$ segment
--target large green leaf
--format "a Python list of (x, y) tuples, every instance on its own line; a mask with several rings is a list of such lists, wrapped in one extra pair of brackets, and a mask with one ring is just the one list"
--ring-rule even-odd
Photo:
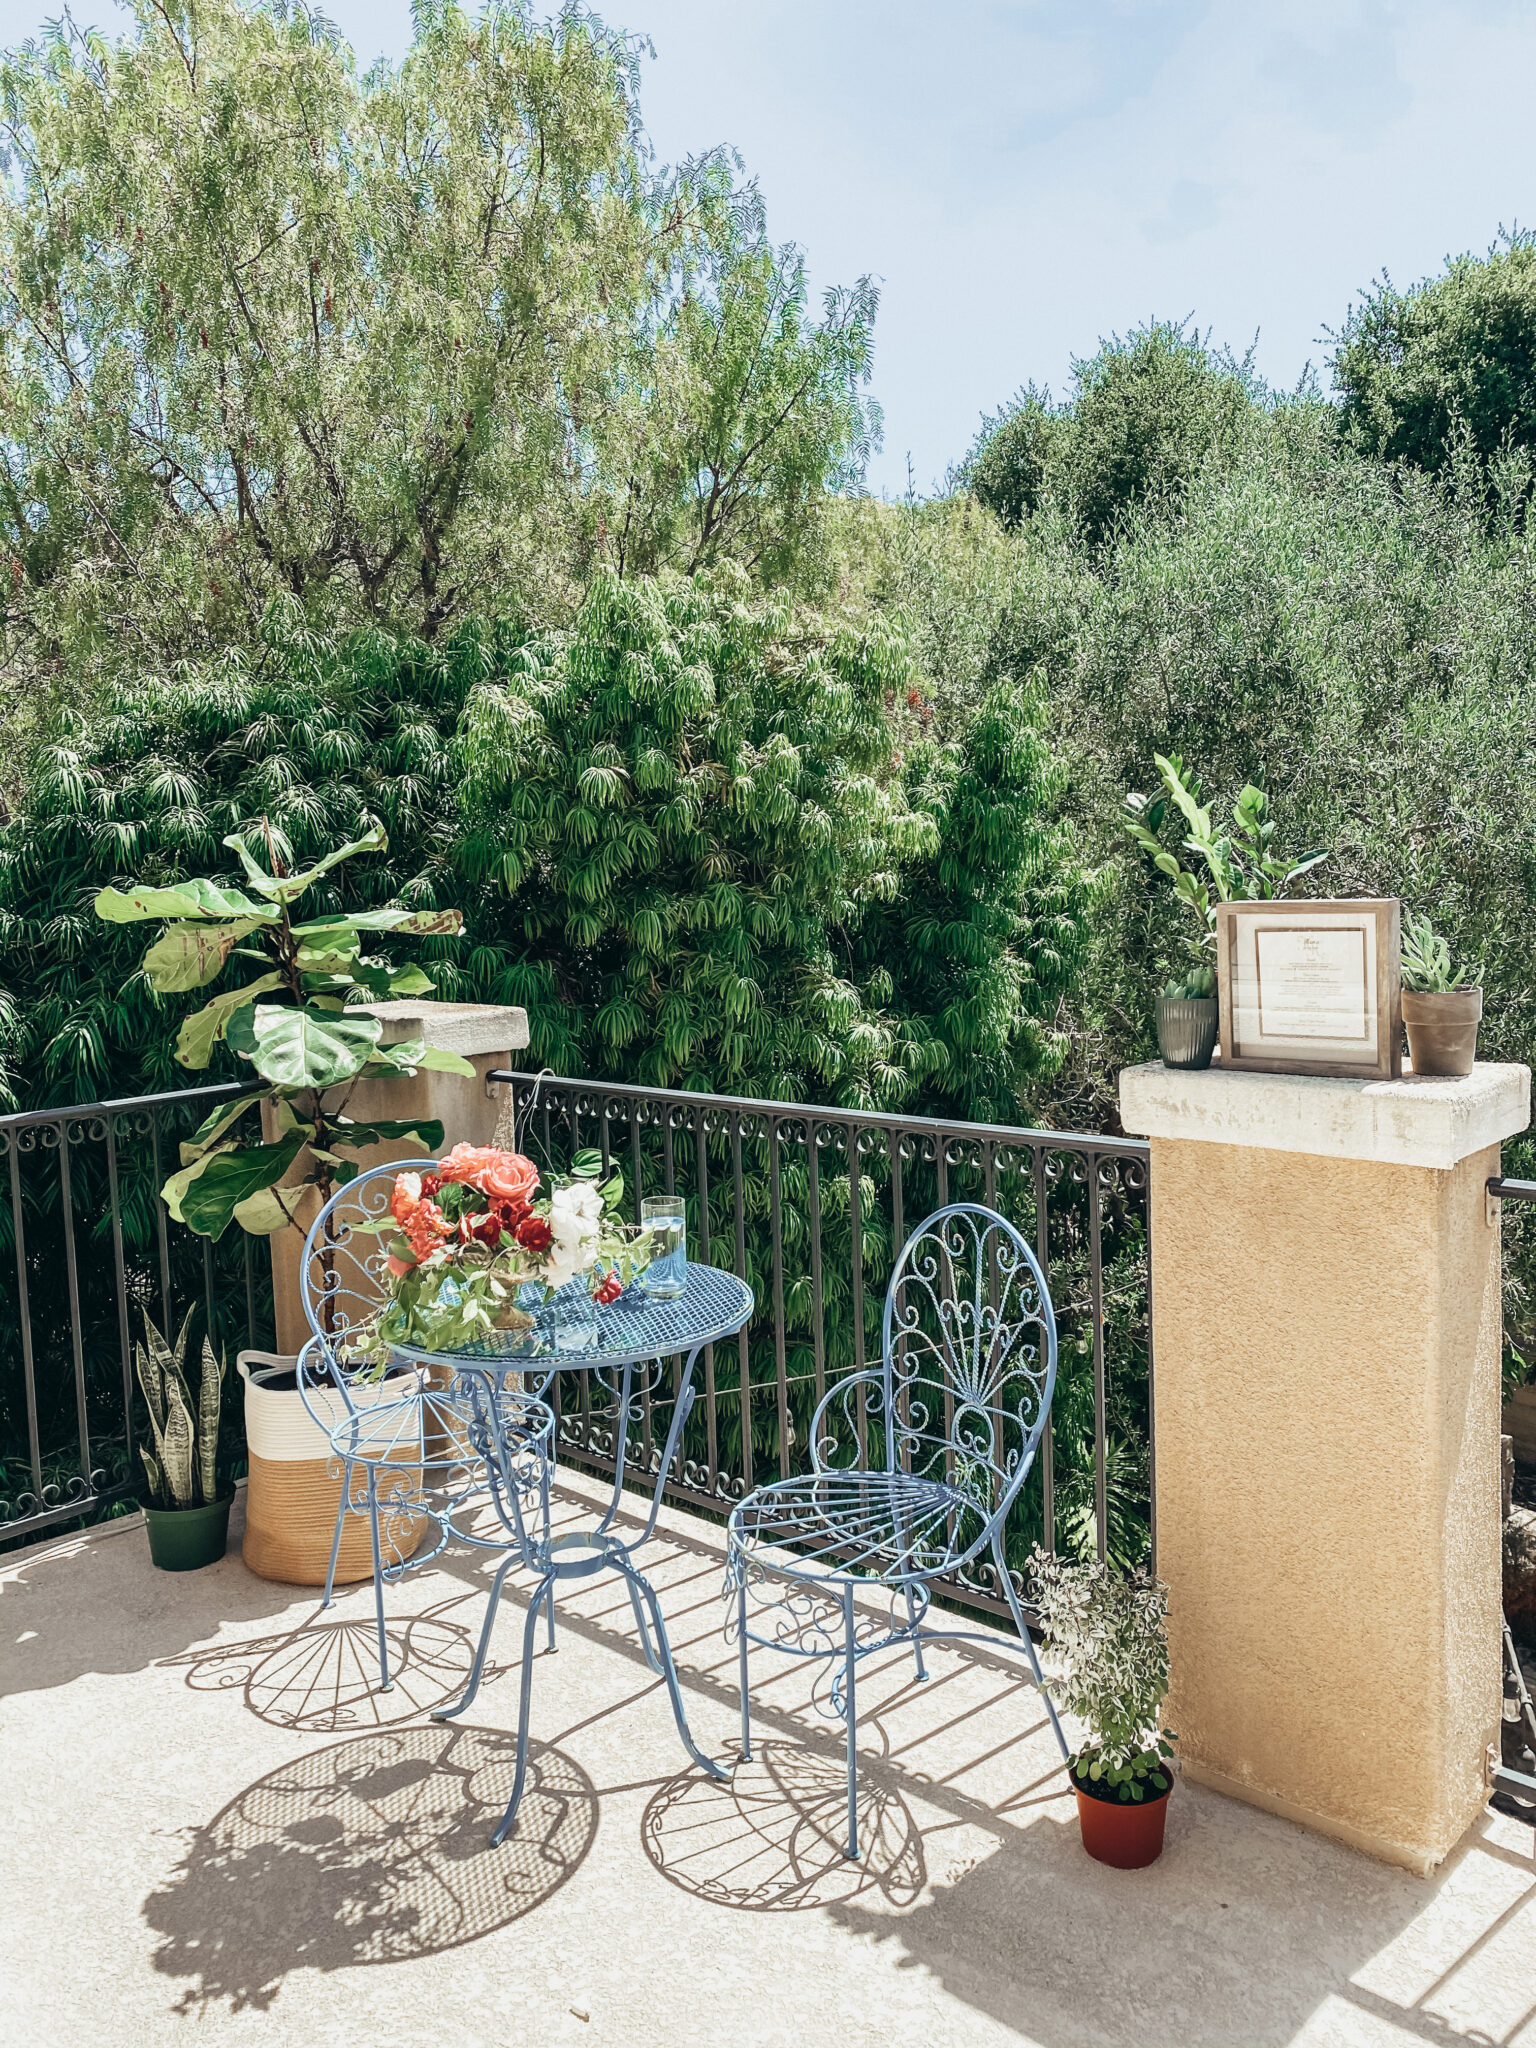
[(401, 1118), (354, 1122), (343, 1121), (332, 1126), (335, 1143), (354, 1149), (375, 1144), (415, 1138), (431, 1152), (436, 1153), (442, 1147), (445, 1126), (438, 1120)]
[(413, 1074), (420, 1069), (453, 1073), (473, 1077), (475, 1070), (470, 1063), (457, 1054), (438, 1048), (428, 1048), (422, 1040), (416, 1039), (377, 1046), (366, 1071), (371, 1077), (380, 1077), (386, 1074)]
[(275, 1144), (240, 1148), (209, 1156), (203, 1171), (190, 1182), (181, 1198), (182, 1220), (197, 1234), (218, 1239), (230, 1221), (237, 1205), (281, 1179), (305, 1142), (297, 1131)]
[(476, 1071), (471, 1062), (459, 1055), (445, 1049), (429, 1047), (423, 1051), (417, 1064), (427, 1070), (457, 1074), (473, 1078)]
[(233, 1220), (249, 1235), (269, 1235), (286, 1228), (293, 1219), (289, 1205), (300, 1190), (294, 1187), (286, 1190), (270, 1185), (236, 1204), (233, 1210)]
[(221, 972), (235, 944), (257, 927), (257, 920), (247, 919), (236, 923), (213, 925), (182, 922), (172, 925), (146, 953), (141, 964), (155, 989), (169, 993), (182, 992), (206, 985)]
[(183, 1167), (191, 1164), (225, 1135), (239, 1119), (262, 1101), (262, 1092), (256, 1092), (218, 1106), (190, 1138), (181, 1143), (180, 1152)]
[(176, 1054), (178, 1061), (186, 1067), (199, 1070), (208, 1067), (214, 1045), (226, 1035), (231, 1018), (258, 996), (281, 985), (283, 977), (272, 971), (237, 990), (223, 992), (184, 1022), (178, 1035)]
[(291, 876), (273, 877), (259, 863), (240, 834), (227, 835), (222, 843), (238, 855), (251, 887), (278, 904), (292, 902), (323, 875), (346, 860), (360, 853), (382, 851), (387, 848), (387, 836), (381, 825), (376, 825), (363, 837), (348, 843), (330, 853), (312, 867)]
[(158, 919), (205, 918), (218, 920), (249, 919), (255, 922), (274, 922), (279, 914), (274, 908), (253, 901), (237, 890), (228, 890), (201, 878), (162, 888), (139, 888), (125, 892), (109, 887), (100, 891), (93, 906), (104, 921), (120, 923)]
[(402, 906), (368, 911), (343, 913), (294, 925), (292, 933), (301, 938), (319, 939), (339, 927), (362, 931), (396, 930), (411, 935), (456, 935), (462, 927), (462, 913), (457, 910), (411, 910)]
[(323, 1089), (358, 1075), (374, 1050), (382, 1028), (380, 1019), (360, 1013), (327, 1013), (311, 1010), (258, 1004), (252, 1020), (255, 1043), (253, 1057), (259, 1073), (275, 1086)]

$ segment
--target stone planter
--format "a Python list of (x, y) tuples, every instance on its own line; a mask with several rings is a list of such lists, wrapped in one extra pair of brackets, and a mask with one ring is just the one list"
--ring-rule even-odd
[[(324, 1585), (344, 1480), (344, 1467), (297, 1389), (295, 1356), (242, 1350), (236, 1364), (245, 1386), (245, 1418), (249, 1468), (243, 1560), (257, 1576), (289, 1585)], [(422, 1467), (401, 1453), (390, 1459), (391, 1475), (380, 1480), (380, 1535), (388, 1554), (402, 1558), (415, 1553), (430, 1525), (427, 1517), (390, 1504), (391, 1489), (413, 1494), (421, 1485)], [(371, 1578), (373, 1566), (369, 1516), (352, 1514), (344, 1520), (334, 1582), (341, 1585)], [(398, 1398), (411, 1379), (396, 1374), (376, 1385), (353, 1386), (352, 1399), (357, 1408)], [(310, 1399), (341, 1423), (348, 1410), (340, 1393), (311, 1390)]]
[(1209, 1067), (1217, 1040), (1219, 1024), (1219, 1004), (1216, 998), (1192, 999), (1162, 997), (1156, 1004), (1156, 1024), (1160, 1055), (1166, 1067), (1187, 1070), (1201, 1070)]
[(1481, 987), (1434, 994), (1403, 990), (1401, 995), (1402, 1017), (1407, 1035), (1412, 1071), (1417, 1076), (1464, 1076), (1470, 1074), (1475, 1061), (1478, 1027), (1482, 1011)]

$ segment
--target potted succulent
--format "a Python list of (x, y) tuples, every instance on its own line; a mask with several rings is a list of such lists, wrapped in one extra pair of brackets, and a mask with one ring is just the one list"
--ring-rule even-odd
[[(1132, 791), (1125, 798), (1126, 828), (1158, 872), (1170, 878), (1176, 897), (1199, 919), (1202, 962), (1185, 977), (1168, 982), (1157, 1002), (1156, 1019), (1160, 1053), (1166, 1066), (1193, 1069), (1209, 1067), (1220, 1024), (1216, 979), (1209, 955), (1214, 951), (1217, 904), (1228, 901), (1276, 900), (1290, 896), (1301, 879), (1328, 858), (1326, 850), (1313, 850), (1293, 860), (1278, 855), (1273, 844), (1275, 830), (1266, 793), (1254, 784), (1245, 785), (1233, 804), (1230, 828), (1215, 830), (1210, 808), (1201, 804), (1199, 779), (1186, 772), (1180, 757), (1153, 756), (1164, 788), (1153, 798)], [(1177, 818), (1183, 822), (1182, 849), (1196, 856), (1199, 868), (1187, 868), (1163, 840), (1163, 829)]]
[(1087, 1724), (1088, 1737), (1068, 1760), (1085, 1850), (1098, 1861), (1123, 1869), (1145, 1867), (1162, 1853), (1167, 1804), (1173, 1786), (1173, 1734), (1157, 1725), (1169, 1685), (1165, 1585), (1140, 1569), (1125, 1574), (1109, 1564), (1050, 1556), (1037, 1546), (1031, 1560), (1033, 1591), (1046, 1648), (1064, 1662), (1066, 1677), (1055, 1684), (1060, 1704)]
[(148, 1408), (154, 1451), (140, 1447), (150, 1489), (144, 1512), (152, 1561), (161, 1570), (180, 1571), (200, 1568), (225, 1556), (233, 1488), (220, 1493), (217, 1484), (217, 1448), (222, 1402), (222, 1369), (205, 1334), (202, 1348), (199, 1388), (194, 1401), (187, 1369), (187, 1354), (194, 1311), (188, 1313), (173, 1348), (146, 1316), (145, 1342), (136, 1347), (136, 1372)]
[(1466, 984), (1475, 974), (1468, 964), (1454, 965), (1449, 944), (1435, 933), (1427, 919), (1410, 914), (1405, 917), (1401, 953), (1402, 1013), (1414, 1075), (1459, 1076), (1469, 1074), (1475, 1062), (1478, 1028), (1482, 1012), (1482, 986)]
[(1219, 1018), (1215, 971), (1209, 962), (1201, 961), (1183, 977), (1168, 981), (1156, 1005), (1156, 1024), (1160, 1055), (1166, 1067), (1199, 1070), (1209, 1067), (1218, 1036)]

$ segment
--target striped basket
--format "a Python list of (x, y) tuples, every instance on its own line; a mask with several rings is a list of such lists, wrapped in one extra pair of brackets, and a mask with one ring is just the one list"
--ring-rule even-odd
[[(264, 1382), (296, 1371), (296, 1357), (245, 1349), (237, 1355), (237, 1367), (245, 1385), (245, 1420), (249, 1465), (243, 1559), (251, 1572), (270, 1581), (308, 1586), (325, 1584), (345, 1470), (297, 1391), (279, 1391)], [(401, 1476), (379, 1481), (381, 1545), (387, 1560), (408, 1558), (420, 1545), (430, 1525), (427, 1516), (389, 1507), (391, 1491), (410, 1496), (421, 1486), (422, 1466), (402, 1450), (389, 1460)], [(369, 1519), (365, 1512), (345, 1517), (335, 1576), (337, 1585), (371, 1578), (373, 1566)], [(399, 1397), (399, 1385), (354, 1388), (354, 1405)], [(334, 1406), (335, 1421), (343, 1420), (347, 1409), (338, 1392), (310, 1397)]]

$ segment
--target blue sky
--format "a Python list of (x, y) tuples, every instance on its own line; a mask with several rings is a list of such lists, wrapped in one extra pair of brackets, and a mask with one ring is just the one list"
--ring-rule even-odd
[[(971, 440), (980, 418), (1029, 378), (1064, 389), (1072, 357), (1148, 317), (1186, 317), (1240, 351), (1256, 338), (1259, 372), (1287, 387), (1325, 354), (1322, 332), (1383, 267), (1401, 284), (1437, 269), (1448, 252), (1486, 248), (1501, 224), (1536, 223), (1536, 129), (1528, 102), (1536, 65), (1536, 11), (1518, 0), (1219, 0), (607, 0), (605, 18), (651, 38), (641, 98), (648, 129), (664, 161), (729, 142), (763, 187), (772, 234), (804, 245), (818, 286), (872, 273), (883, 285), (874, 389), (886, 412), (885, 447), (870, 475), (876, 489), (904, 489), (909, 455), (919, 490), (928, 490)], [(331, 0), (327, 10), (364, 60), (401, 53), (409, 39), (409, 0)], [(58, 8), (44, 0), (0, 0), (0, 42), (18, 42)], [(123, 19), (106, 0), (75, 0), (77, 17), (110, 29)]]

